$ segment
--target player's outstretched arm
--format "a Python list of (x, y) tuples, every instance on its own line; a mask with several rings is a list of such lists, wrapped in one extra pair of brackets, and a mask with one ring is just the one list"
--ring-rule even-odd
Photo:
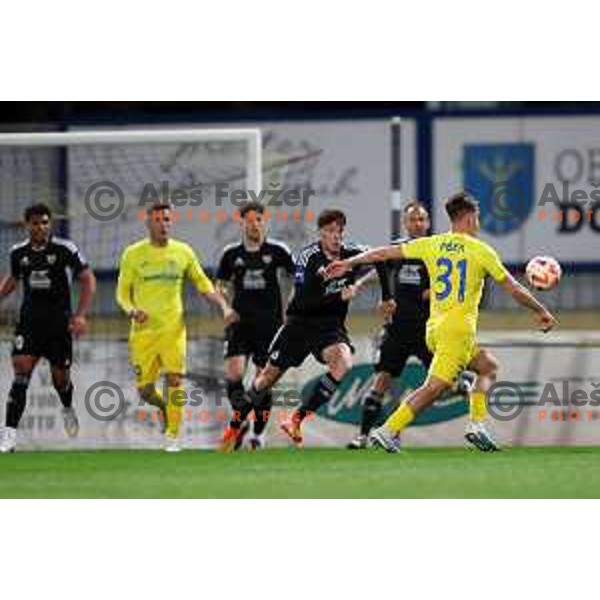
[(216, 289), (223, 297), (229, 301), (233, 298), (232, 287), (232, 283), (229, 281), (221, 280), (217, 280), (215, 284)]
[(343, 289), (341, 293), (342, 300), (350, 300), (357, 296), (364, 288), (366, 284), (373, 280), (377, 279), (377, 273), (375, 269), (370, 269), (367, 273), (358, 279), (354, 284)]
[(557, 320), (544, 305), (537, 300), (534, 296), (511, 275), (508, 275), (502, 285), (502, 286), (519, 304), (533, 311), (538, 325), (542, 331), (547, 332), (554, 328), (558, 322)]
[(77, 337), (85, 332), (86, 328), (86, 318), (91, 308), (92, 300), (96, 290), (96, 278), (91, 268), (85, 268), (79, 273), (78, 278), (80, 286), (79, 300), (77, 308), (70, 322), (70, 331)]
[(17, 286), (17, 281), (12, 275), (8, 275), (0, 280), (0, 300), (8, 296), (16, 290)]
[(189, 264), (186, 272), (198, 291), (206, 300), (220, 309), (222, 313), (225, 324), (228, 325), (238, 320), (239, 316), (231, 307), (222, 293), (216, 289), (209, 277), (206, 275), (195, 254), (191, 248), (189, 248)]
[(369, 250), (347, 259), (333, 262), (327, 266), (324, 272), (325, 279), (329, 279), (343, 276), (347, 271), (359, 266), (369, 264), (373, 264), (390, 260), (400, 260), (404, 258), (402, 248), (397, 246), (388, 246)]

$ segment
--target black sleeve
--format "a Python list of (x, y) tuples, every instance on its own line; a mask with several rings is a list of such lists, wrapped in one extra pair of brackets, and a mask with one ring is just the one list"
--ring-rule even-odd
[(295, 274), (296, 266), (293, 257), (291, 253), (287, 248), (281, 247), (278, 253), (278, 266), (284, 269), (287, 274), (291, 276)]
[(15, 280), (19, 280), (21, 277), (20, 267), (18, 259), (15, 251), (13, 250), (10, 254), (10, 269), (11, 275)]
[(217, 269), (216, 275), (216, 279), (222, 281), (230, 281), (233, 276), (230, 257), (231, 255), (230, 251), (225, 251), (222, 256)]
[(393, 296), (392, 292), (390, 278), (391, 280), (391, 270), (386, 262), (381, 262), (376, 264), (376, 268), (380, 284), (381, 290), (381, 298), (383, 302), (390, 300)]
[[(347, 257), (353, 257), (362, 253), (369, 250), (369, 246), (363, 245), (354, 244), (350, 244), (347, 248)], [(365, 264), (354, 268), (353, 270), (355, 278), (357, 279), (370, 272), (375, 265), (371, 264)]]
[(73, 272), (74, 275), (78, 275), (82, 271), (88, 268), (89, 266), (86, 260), (79, 249), (75, 244), (70, 244), (67, 250), (67, 263)]

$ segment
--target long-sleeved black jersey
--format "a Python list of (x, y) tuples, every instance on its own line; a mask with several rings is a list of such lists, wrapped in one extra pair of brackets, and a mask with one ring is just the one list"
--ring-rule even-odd
[[(293, 319), (316, 318), (343, 324), (348, 314), (349, 301), (342, 299), (341, 294), (343, 289), (355, 283), (358, 274), (364, 267), (351, 270), (341, 277), (332, 279), (326, 281), (322, 274), (326, 266), (332, 262), (325, 254), (319, 242), (315, 242), (299, 252), (296, 259), (295, 280), (295, 291), (287, 310), (287, 316)], [(347, 243), (341, 247), (340, 259), (350, 258), (365, 251), (365, 247)]]

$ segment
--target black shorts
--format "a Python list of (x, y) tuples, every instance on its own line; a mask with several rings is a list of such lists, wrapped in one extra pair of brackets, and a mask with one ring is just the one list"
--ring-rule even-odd
[(316, 319), (293, 319), (281, 327), (269, 349), (269, 363), (283, 370), (301, 365), (310, 353), (320, 362), (324, 363), (322, 351), (335, 344), (346, 344), (354, 352), (347, 330), (339, 322), (323, 321)]
[(47, 359), (52, 366), (62, 368), (69, 368), (72, 362), (72, 336), (69, 330), (68, 321), (61, 320), (53, 323), (50, 317), (46, 323), (19, 322), (16, 327), (13, 341), (12, 356), (30, 356)]
[(395, 378), (401, 374), (409, 358), (413, 356), (419, 359), (425, 367), (429, 368), (433, 357), (426, 344), (426, 334), (424, 325), (404, 324), (397, 324), (393, 323), (386, 325), (383, 329), (381, 342), (379, 347), (378, 360), (375, 366), (375, 371), (388, 373)]
[(267, 362), (269, 354), (269, 348), (274, 337), (281, 326), (281, 321), (268, 320), (268, 321), (259, 319), (255, 321), (245, 320), (243, 318), (240, 322), (232, 324), (225, 329), (225, 338), (224, 357), (229, 358), (239, 356), (252, 357), (253, 363), (259, 367), (264, 367)]

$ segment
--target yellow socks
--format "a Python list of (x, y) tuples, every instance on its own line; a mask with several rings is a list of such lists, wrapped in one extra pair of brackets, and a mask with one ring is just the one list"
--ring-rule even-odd
[(415, 415), (409, 404), (404, 403), (389, 417), (384, 426), (395, 435), (399, 433), (407, 427), (415, 419)]
[(471, 393), (470, 398), (470, 417), (471, 421), (478, 423), (482, 422), (486, 419), (487, 415), (486, 398), (486, 394), (482, 392), (476, 391)]
[(164, 408), (164, 402), (162, 394), (156, 387), (157, 386), (152, 386), (152, 394), (145, 394), (142, 396), (145, 402), (155, 407), (160, 409)]
[(184, 389), (182, 386), (176, 387), (172, 387), (168, 386), (168, 395), (167, 422), (166, 435), (171, 438), (178, 438), (180, 431), (180, 426), (183, 420), (185, 405), (185, 400)]

